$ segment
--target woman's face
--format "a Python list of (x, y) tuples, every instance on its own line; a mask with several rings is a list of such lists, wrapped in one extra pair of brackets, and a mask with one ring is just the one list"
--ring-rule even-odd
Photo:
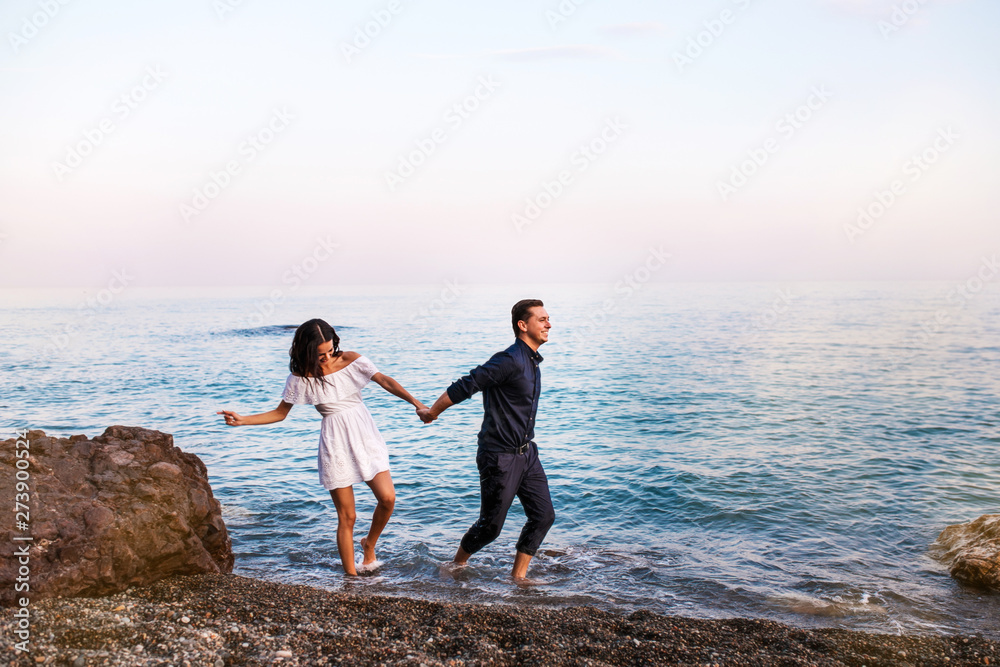
[(317, 346), (318, 358), (320, 364), (325, 365), (329, 364), (333, 359), (333, 340), (321, 343)]

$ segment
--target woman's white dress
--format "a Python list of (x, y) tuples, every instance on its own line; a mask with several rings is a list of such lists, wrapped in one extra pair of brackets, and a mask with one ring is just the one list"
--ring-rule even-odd
[(319, 442), (318, 468), (321, 484), (327, 489), (341, 488), (374, 478), (378, 473), (389, 469), (388, 449), (361, 397), (361, 391), (378, 371), (374, 364), (362, 355), (343, 368), (320, 379), (289, 375), (284, 389), (283, 401), (294, 404), (312, 404), (323, 416)]

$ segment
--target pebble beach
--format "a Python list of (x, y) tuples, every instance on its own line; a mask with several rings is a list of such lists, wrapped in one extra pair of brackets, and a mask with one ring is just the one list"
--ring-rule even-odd
[(551, 609), (498, 605), (473, 605), (335, 592), (232, 575), (177, 576), (102, 598), (50, 598), (30, 603), (30, 653), (15, 652), (15, 624), (7, 612), (0, 627), (5, 646), (0, 662), (13, 665), (164, 665), (224, 667), (228, 665), (425, 665), (429, 666), (542, 665), (992, 665), (1000, 655), (996, 642), (977, 636), (922, 636), (886, 635), (834, 629), (807, 630), (759, 619), (703, 620), (666, 616), (644, 611), (620, 614), (584, 607)]

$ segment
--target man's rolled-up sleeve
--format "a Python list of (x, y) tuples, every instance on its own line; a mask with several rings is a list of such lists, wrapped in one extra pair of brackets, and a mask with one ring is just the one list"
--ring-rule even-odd
[(471, 370), (469, 374), (452, 383), (446, 391), (453, 404), (457, 404), (467, 399), (477, 392), (502, 383), (508, 378), (514, 366), (513, 360), (506, 353), (502, 352), (496, 354), (485, 363)]

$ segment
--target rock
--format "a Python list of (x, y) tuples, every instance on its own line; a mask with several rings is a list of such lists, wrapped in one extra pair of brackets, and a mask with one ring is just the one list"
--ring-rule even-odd
[(955, 579), (970, 586), (1000, 591), (1000, 514), (982, 515), (974, 521), (945, 528), (931, 547), (931, 555), (945, 564)]
[[(0, 443), (0, 498), (10, 502), (19, 499), (28, 511), (27, 529), (9, 523), (0, 530), (0, 604), (7, 606), (27, 592), (32, 600), (57, 596), (95, 596), (121, 592), (134, 585), (145, 585), (174, 574), (231, 573), (234, 559), (220, 507), (209, 486), (206, 467), (198, 457), (174, 446), (171, 435), (136, 427), (113, 426), (91, 440), (79, 435), (64, 439), (48, 437), (41, 431), (28, 432), (28, 470), (15, 469), (17, 448), (13, 439)], [(15, 584), (22, 566), (28, 567), (28, 591), (16, 591)], [(27, 487), (16, 488), (18, 471)], [(15, 554), (27, 548), (27, 557)], [(32, 540), (15, 540), (31, 535)]]

